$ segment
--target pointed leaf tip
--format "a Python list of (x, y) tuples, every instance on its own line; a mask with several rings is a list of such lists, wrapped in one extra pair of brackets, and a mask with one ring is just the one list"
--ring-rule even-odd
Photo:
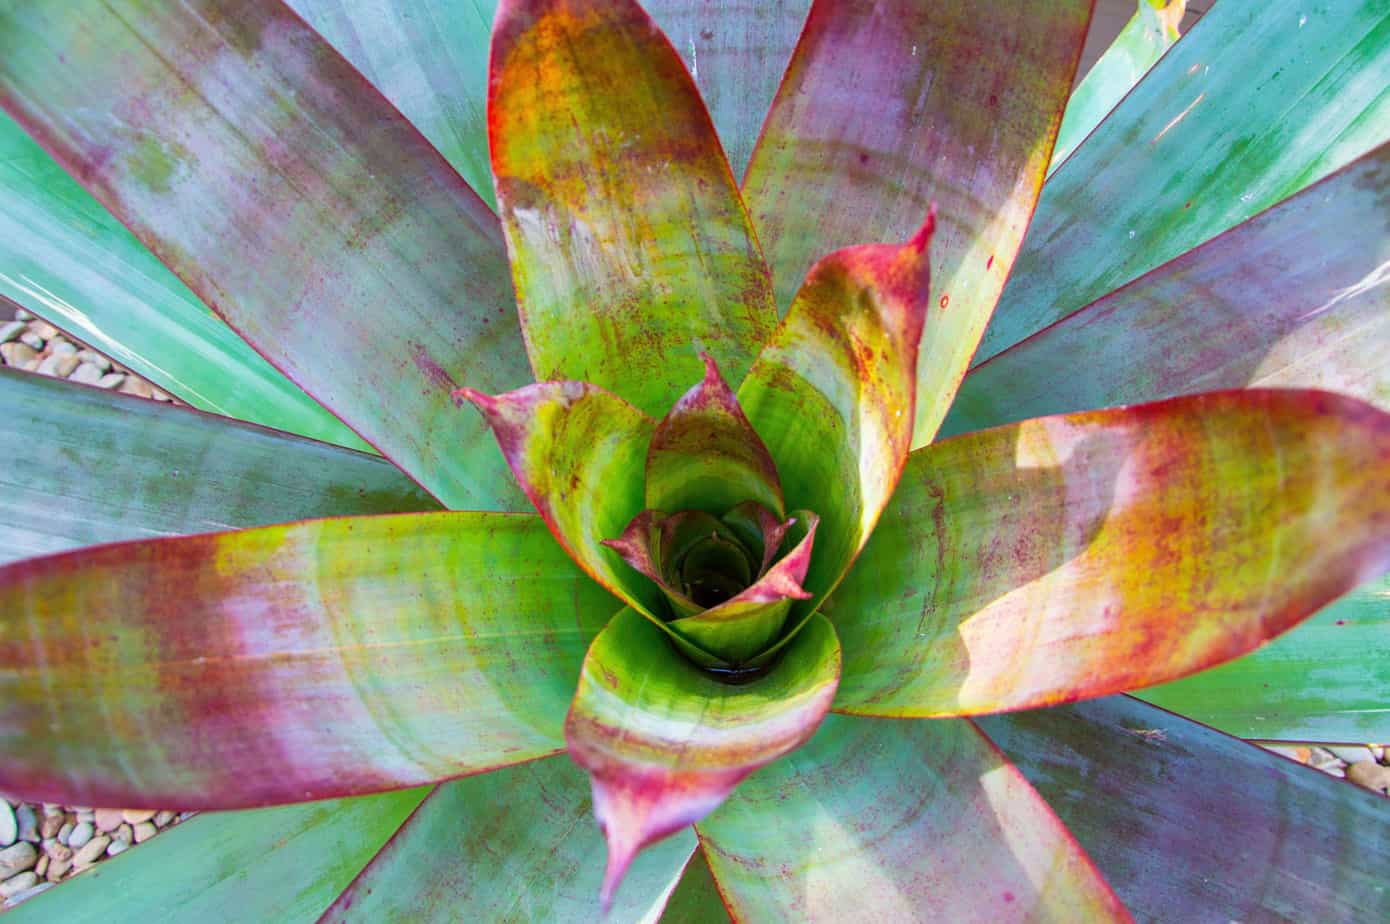
[(919, 228), (905, 244), (919, 253), (924, 253), (927, 249), (929, 243), (934, 234), (937, 208), (937, 204), (934, 200), (930, 205), (925, 220)]
[(493, 397), (468, 387), (460, 387), (452, 391), (450, 396), (456, 407), (462, 408), (464, 402), (470, 403), (487, 417), (491, 417), (497, 411), (497, 400)]

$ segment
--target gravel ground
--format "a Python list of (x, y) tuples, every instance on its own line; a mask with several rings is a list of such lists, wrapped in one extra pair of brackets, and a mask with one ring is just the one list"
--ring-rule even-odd
[[(0, 800), (0, 909), (9, 908), (146, 840), (192, 815), (171, 810), (98, 809)], [(65, 335), (48, 323), (21, 312), (11, 321), (0, 321), (0, 358), (4, 365), (160, 401), (178, 403), (174, 398), (97, 352)], [(1390, 794), (1390, 751), (1384, 746), (1331, 747), (1270, 745), (1270, 750), (1339, 778), (1344, 778), (1385, 795)]]

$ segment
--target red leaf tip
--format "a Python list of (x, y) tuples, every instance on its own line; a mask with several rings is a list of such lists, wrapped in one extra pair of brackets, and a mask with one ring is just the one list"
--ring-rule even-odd
[(498, 404), (497, 399), (469, 387), (459, 387), (451, 392), (451, 398), (457, 407), (462, 407), (465, 401), (471, 404), (484, 414), (490, 416), (496, 413)]
[(922, 225), (905, 244), (919, 253), (924, 253), (935, 231), (935, 220), (937, 207), (936, 202), (931, 202), (927, 215)]

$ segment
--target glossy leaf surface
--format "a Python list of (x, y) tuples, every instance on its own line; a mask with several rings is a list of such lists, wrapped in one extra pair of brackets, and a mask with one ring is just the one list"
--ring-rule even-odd
[(12, 370), (0, 370), (0, 455), (8, 461), (0, 470), (0, 562), (66, 550), (89, 544), (254, 526), (316, 516), (437, 510), (437, 503), (383, 459), (219, 417)]
[(365, 449), (365, 443), (262, 358), (202, 304), (141, 242), (44, 152), (11, 117), (0, 111), (0, 294), (54, 324), (194, 407), (353, 447)]
[(674, 50), (634, 0), (502, 0), (494, 33), (489, 96), (489, 137), (500, 212), (507, 237), (527, 346), (538, 381), (581, 379), (612, 391), (651, 415), (662, 415), (702, 372), (696, 349), (711, 352), (734, 382), (741, 378), (776, 321), (769, 280), (745, 209), (698, 92)]
[[(553, 757), (438, 786), (382, 851), (322, 917), (320, 922), (409, 922), (502, 921), (594, 922), (594, 900), (604, 870), (602, 837), (592, 824), (589, 786), (584, 773), (563, 757)], [(694, 835), (685, 831), (645, 853), (634, 864), (607, 921), (655, 921), (696, 845)]]
[(618, 538), (643, 505), (643, 464), (656, 422), (617, 396), (583, 382), (544, 382), (502, 395), (488, 396), (465, 389), (458, 396), (471, 402), (486, 419), (515, 478), (563, 547), (585, 571), (615, 594), (650, 615), (658, 607), (656, 590), (624, 564), (617, 552), (602, 546), (603, 539)]
[(980, 363), (1037, 331), (1292, 194), (1390, 138), (1390, 99), (1384, 75), (1390, 66), (1390, 11), (1381, 0), (1355, 0), (1311, 6), (1303, 0), (1215, 3), (1182, 41), (1173, 47), (1048, 182), (1008, 286), (975, 360)]
[(811, 0), (726, 0), (717, 4), (692, 3), (687, 0), (644, 0), (643, 6), (668, 37), (693, 77), (721, 140), (735, 177), (742, 177), (765, 118), (805, 22)]
[(685, 393), (659, 423), (652, 436), (645, 464), (645, 506), (673, 513), (696, 509), (720, 516), (744, 502), (754, 501), (781, 517), (785, 510), (776, 466), (761, 439), (753, 429), (712, 357), (704, 354), (705, 372), (702, 382)]
[(1390, 913), (1390, 898), (1380, 860), (1390, 847), (1383, 797), (1124, 696), (1069, 706), (981, 718), (980, 724), (1014, 761), (1071, 830), (1136, 917), (1144, 921), (1168, 921), (1179, 908), (1183, 920), (1199, 924), (1270, 920), (1380, 920)]
[(271, 0), (204, 0), (180, 5), (126, 0), (113, 4), (62, 5), (11, 3), (0, 8), (0, 103), (197, 293), (258, 349), (448, 506), (515, 508), (521, 503), (476, 418), (456, 413), (448, 394), (460, 384), (502, 391), (530, 381), (496, 218), (419, 133), (342, 58), (288, 9)]
[(1185, 12), (1186, 0), (1137, 0), (1137, 10), (1113, 42), (1099, 58), (1069, 97), (1048, 170), (1049, 175), (1074, 151), (1180, 36), (1179, 25)]
[(464, 0), (460, 2), (423, 4), (400, 0), (288, 0), (289, 5), (375, 85), (421, 132), (486, 203), (494, 204), (494, 192), (488, 157), (486, 120), (487, 60), (491, 28), (497, 5), (496, 0)]
[(922, 716), (1000, 711), (1078, 700), (1173, 679), (1243, 654), (1294, 625), (1341, 594), (1390, 567), (1390, 416), (1354, 399), (1320, 392), (1270, 390), (1216, 393), (1127, 408), (1039, 419), (944, 441), (914, 455), (879, 530), (828, 609), (845, 641), (846, 661), (838, 709), (869, 714)]
[(551, 753), (561, 747), (561, 722), (587, 642), (614, 602), (568, 561), (538, 518), (528, 515), (442, 513), (323, 520), (235, 532), (111, 545), (12, 564), (0, 570), (0, 747), (9, 756), (0, 772), (0, 789), (15, 795), (89, 805), (239, 807), (374, 791), (476, 772)]
[(812, 742), (747, 779), (724, 806), (697, 827), (712, 870), (736, 919), (749, 921), (942, 920), (1032, 921), (1129, 920), (1124, 910), (1073, 839), (1034, 790), (973, 726), (964, 721), (897, 721), (829, 716)]
[(744, 190), (772, 271), (779, 306), (787, 306), (812, 261), (838, 248), (870, 241), (902, 240), (912, 234), (934, 201), (942, 223), (933, 245), (934, 298), (944, 311), (927, 330), (920, 351), (915, 446), (931, 440), (986, 324), (1021, 241), (1040, 186), (1086, 30), (1089, 4), (1082, 0), (1025, 4), (956, 0), (926, 5), (908, 0), (874, 3), (816, 2), (747, 171)]
[(595, 815), (608, 840), (609, 865), (602, 894), (607, 904), (633, 857), (644, 847), (700, 819), (721, 803), (749, 773), (805, 743), (830, 708), (839, 674), (840, 652), (834, 631), (823, 617), (816, 616), (767, 672), (745, 683), (728, 683), (691, 664), (668, 644), (664, 635), (632, 610), (624, 610), (598, 635), (588, 653), (564, 731), (571, 758), (592, 774)]
[(816, 263), (789, 312), (739, 389), (738, 400), (776, 461), (788, 507), (814, 510), (823, 521), (805, 588), (822, 599), (838, 581), (868, 537), (902, 470), (911, 441), (917, 349), (928, 307), (929, 252), (933, 222), (930, 216), (917, 233), (903, 245), (869, 245), (840, 250)]
[(1383, 360), (1390, 345), (1390, 144), (1386, 144), (1312, 187), (1134, 281), (970, 371), (943, 431), (957, 433), (1036, 416), (1154, 400), (1181, 394), (1250, 386), (1319, 388), (1349, 394), (1390, 410), (1390, 366)]
[(239, 924), (246, 921), (311, 921), (339, 894), (426, 795), (427, 787), (375, 795), (229, 813), (205, 813), (162, 832), (160, 836), (92, 869), (6, 913), (7, 924), (61, 920), (75, 924), (109, 924), (115, 902), (123, 917), (187, 924)]

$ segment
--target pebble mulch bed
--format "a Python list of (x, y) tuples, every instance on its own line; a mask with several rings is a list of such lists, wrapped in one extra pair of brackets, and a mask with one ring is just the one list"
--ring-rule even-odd
[[(175, 811), (100, 809), (0, 800), (0, 912), (146, 840), (192, 815)], [(0, 322), (0, 358), (4, 365), (160, 401), (178, 403), (172, 397), (100, 353), (73, 340), (48, 323), (21, 311), (12, 322)], [(1390, 746), (1333, 747), (1270, 745), (1269, 749), (1320, 771), (1390, 796)]]

